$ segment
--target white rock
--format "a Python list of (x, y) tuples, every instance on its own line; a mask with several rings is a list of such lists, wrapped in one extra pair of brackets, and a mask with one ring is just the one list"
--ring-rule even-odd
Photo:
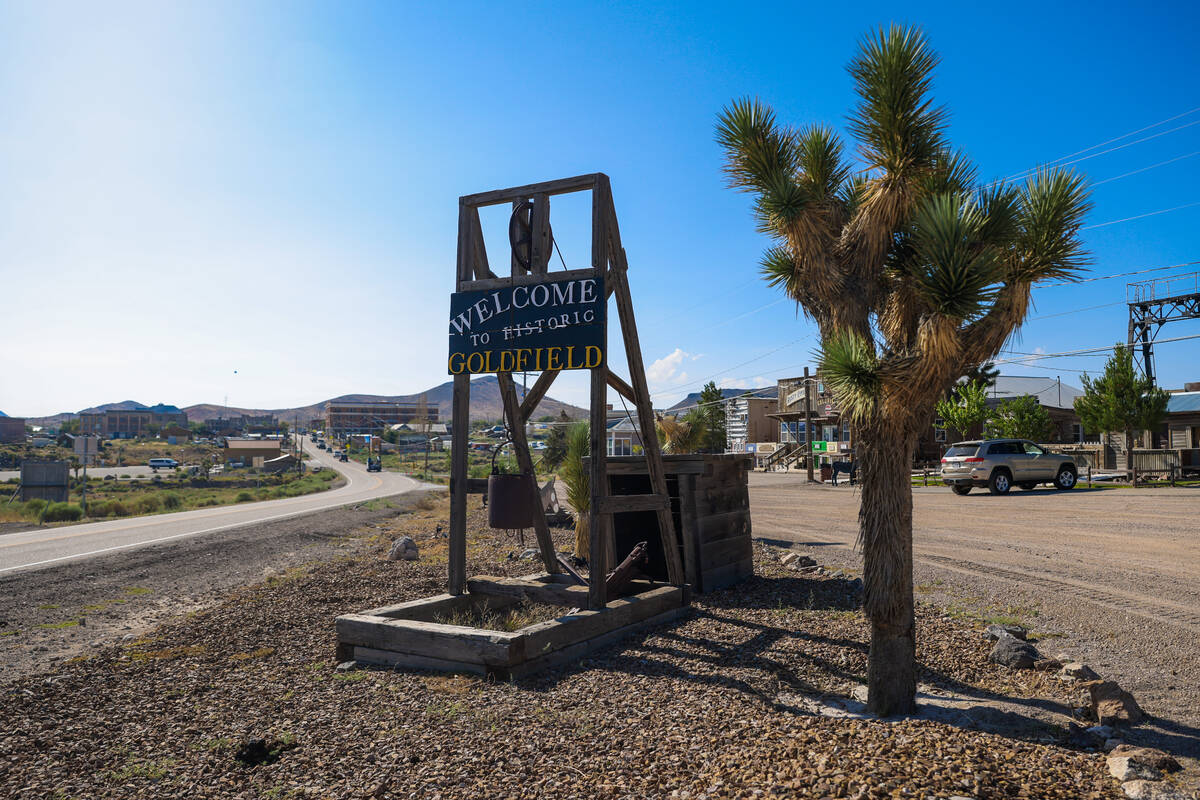
[(1158, 781), (1162, 779), (1163, 775), (1161, 771), (1151, 766), (1139, 762), (1129, 757), (1121, 756), (1112, 756), (1107, 759), (1107, 765), (1111, 775), (1121, 782), (1140, 780)]
[(388, 555), (388, 560), (417, 560), (419, 557), (418, 549), (415, 543), (410, 537), (405, 536), (398, 539), (394, 542)]
[(799, 558), (798, 554), (794, 552), (788, 552), (782, 556), (780, 560), (782, 565), (786, 567)]
[(1135, 780), (1123, 783), (1122, 787), (1129, 800), (1193, 800), (1190, 796), (1171, 784), (1157, 781), (1145, 780)]

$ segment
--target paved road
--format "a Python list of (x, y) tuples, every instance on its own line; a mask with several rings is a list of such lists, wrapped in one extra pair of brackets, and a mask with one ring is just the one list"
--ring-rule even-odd
[(419, 481), (396, 473), (367, 473), (364, 466), (355, 462), (339, 463), (326, 453), (319, 451), (310, 460), (338, 470), (347, 477), (347, 484), (335, 490), (300, 497), (168, 514), (91, 523), (7, 534), (0, 538), (0, 574), (21, 570), (38, 568), (76, 559), (268, 521), (298, 516), (382, 497), (406, 493), (423, 486)]
[[(139, 478), (150, 477), (155, 474), (160, 474), (166, 477), (174, 474), (173, 470), (164, 469), (160, 473), (156, 473), (148, 466), (143, 465), (139, 466), (128, 465), (121, 467), (88, 467), (88, 478), (104, 477), (108, 475), (119, 477), (123, 475)], [(5, 470), (0, 472), (0, 481), (20, 478), (20, 470)]]
[[(1048, 488), (997, 496), (979, 489), (964, 497), (956, 496), (945, 487), (914, 487), (914, 558), (917, 563), (971, 577), (1006, 580), (1039, 587), (1050, 593), (1200, 633), (1200, 546), (1200, 490), (1077, 489), (1064, 493)], [(853, 548), (858, 534), (859, 491), (851, 487), (805, 486), (802, 474), (754, 473), (750, 479), (753, 528), (756, 537)]]

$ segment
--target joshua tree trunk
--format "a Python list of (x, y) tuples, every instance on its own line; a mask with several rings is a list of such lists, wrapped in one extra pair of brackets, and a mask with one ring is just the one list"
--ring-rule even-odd
[(916, 440), (908, 420), (890, 420), (880, 416), (859, 428), (858, 446), (862, 490), (859, 520), (864, 563), (865, 611), (871, 623), (871, 637), (868, 673), (868, 707), (881, 717), (914, 713), (916, 680), (914, 612), (912, 573), (912, 492), (909, 474)]

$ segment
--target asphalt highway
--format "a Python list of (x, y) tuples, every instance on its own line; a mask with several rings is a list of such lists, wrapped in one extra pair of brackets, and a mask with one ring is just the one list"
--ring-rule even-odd
[(339, 463), (326, 452), (318, 451), (308, 460), (337, 470), (346, 477), (348, 483), (337, 489), (299, 497), (99, 522), (39, 529), (0, 536), (0, 574), (45, 567), (71, 560), (84, 559), (101, 554), (312, 513), (412, 491), (425, 485), (416, 480), (393, 472), (368, 473), (363, 465), (356, 462)]

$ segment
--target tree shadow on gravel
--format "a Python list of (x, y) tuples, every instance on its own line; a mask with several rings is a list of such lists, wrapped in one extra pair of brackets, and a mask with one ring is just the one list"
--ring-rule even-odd
[[(702, 596), (703, 608), (694, 608), (675, 622), (633, 635), (605, 651), (598, 651), (577, 664), (520, 683), (533, 690), (545, 690), (572, 672), (598, 667), (630, 675), (665, 678), (736, 691), (759, 700), (775, 712), (821, 717), (821, 704), (841, 705), (847, 713), (826, 716), (874, 717), (863, 713), (863, 704), (811, 679), (814, 671), (836, 683), (864, 686), (865, 674), (830, 659), (827, 648), (835, 648), (860, 665), (869, 648), (865, 641), (824, 635), (740, 617), (725, 611), (791, 609), (854, 613), (862, 606), (854, 581), (797, 577), (767, 578), (755, 576), (735, 588)], [(1095, 750), (1095, 745), (1080, 734), (1085, 722), (1073, 730), (1071, 706), (1055, 699), (1013, 696), (968, 683), (918, 661), (920, 719), (935, 720), (964, 730), (983, 731), (1022, 741), (1055, 744), (1082, 751)], [(1136, 729), (1130, 738), (1184, 755), (1200, 754), (1200, 730), (1168, 720), (1154, 719)], [(687, 634), (687, 626), (695, 620), (730, 628), (731, 634), (725, 640)], [(780, 642), (810, 642), (815, 648), (789, 648), (785, 655), (770, 653)], [(744, 639), (731, 632), (734, 628), (751, 634)]]

